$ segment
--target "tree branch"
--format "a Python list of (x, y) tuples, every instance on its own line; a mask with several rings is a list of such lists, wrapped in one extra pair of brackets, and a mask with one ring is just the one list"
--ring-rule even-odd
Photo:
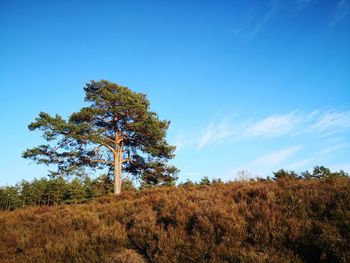
[(76, 139), (73, 139), (69, 140), (62, 144), (60, 144), (51, 150), (50, 152), (53, 152), (66, 145), (74, 141)]
[(113, 154), (117, 154), (116, 153), (115, 149), (107, 144), (101, 143), (100, 141), (100, 144), (112, 151)]
[(98, 163), (102, 163), (113, 164), (113, 162), (105, 160), (100, 159), (96, 160), (92, 159), (88, 159), (88, 161)]
[(102, 138), (111, 142), (114, 143), (115, 141), (106, 136), (105, 136), (101, 134), (98, 135), (102, 137)]

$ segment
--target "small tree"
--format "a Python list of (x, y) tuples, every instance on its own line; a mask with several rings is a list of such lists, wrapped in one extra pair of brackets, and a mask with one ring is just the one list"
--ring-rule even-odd
[(332, 173), (329, 168), (327, 168), (323, 166), (315, 166), (313, 172), (311, 176), (314, 178), (320, 179), (321, 178), (331, 177), (332, 175)]
[(172, 182), (176, 179), (177, 169), (167, 164), (168, 159), (173, 158), (175, 147), (168, 144), (165, 138), (170, 122), (159, 119), (156, 113), (150, 111), (148, 101), (145, 94), (133, 92), (128, 88), (103, 80), (98, 82), (92, 81), (85, 86), (85, 100), (91, 104), (78, 112), (71, 114), (68, 120), (64, 120), (61, 116), (57, 115), (53, 117), (42, 111), (37, 119), (28, 126), (31, 131), (38, 129), (43, 131), (43, 137), (49, 142), (53, 142), (53, 145), (47, 144), (26, 150), (23, 154), (23, 158), (29, 158), (40, 164), (56, 164), (58, 168), (57, 174), (82, 174), (85, 167), (96, 168), (108, 168), (114, 179), (114, 194), (120, 194), (122, 182), (122, 170), (140, 178), (144, 183), (159, 184)]
[(280, 171), (274, 172), (273, 172), (275, 180), (276, 179), (299, 179), (301, 178), (296, 172), (292, 171), (287, 171), (283, 169), (278, 170)]
[(210, 185), (211, 183), (210, 179), (207, 177), (209, 176), (205, 176), (201, 179), (200, 184), (201, 185)]

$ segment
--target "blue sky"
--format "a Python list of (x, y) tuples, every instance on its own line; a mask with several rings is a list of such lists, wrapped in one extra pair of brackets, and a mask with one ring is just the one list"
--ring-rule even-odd
[(240, 170), (248, 170), (251, 176), (266, 176), (281, 168), (303, 171), (317, 165), (324, 165), (334, 169), (350, 170), (350, 4), (349, 0), (196, 1), (31, 1), (0, 0), (0, 84), (2, 101), (0, 105), (0, 185), (13, 184), (22, 179), (46, 176), (48, 167), (38, 166), (20, 157), (24, 149), (43, 143), (39, 132), (30, 133), (26, 127), (41, 111), (66, 116), (84, 106), (82, 87), (90, 80), (106, 79), (148, 94), (152, 109), (164, 119), (172, 120), (167, 139), (178, 147), (173, 163), (181, 169), (180, 180), (198, 180), (204, 176), (234, 180)]

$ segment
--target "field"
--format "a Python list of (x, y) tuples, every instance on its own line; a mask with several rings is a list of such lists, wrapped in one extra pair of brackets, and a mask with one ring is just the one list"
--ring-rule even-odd
[(323, 179), (289, 179), (246, 181), (227, 183), (220, 182), (208, 185), (192, 185), (177, 187), (160, 187), (147, 190), (125, 192), (118, 197), (110, 196), (102, 197), (85, 204), (58, 205), (22, 208), (11, 211), (0, 212), (0, 254), (1, 262), (350, 262), (350, 178), (344, 177)]

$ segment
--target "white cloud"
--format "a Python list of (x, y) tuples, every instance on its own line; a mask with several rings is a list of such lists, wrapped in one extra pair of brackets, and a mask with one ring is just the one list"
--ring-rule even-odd
[(318, 110), (307, 113), (305, 113), (298, 111), (294, 111), (284, 114), (275, 114), (259, 120), (247, 122), (235, 123), (231, 122), (228, 118), (224, 118), (219, 122), (211, 121), (201, 136), (198, 137), (197, 142), (197, 147), (201, 149), (208, 145), (220, 143), (233, 143), (239, 141), (260, 138), (268, 139), (285, 136), (293, 137), (308, 134), (322, 136), (327, 136), (344, 132), (349, 132), (350, 128), (350, 110), (344, 111), (339, 111), (331, 110), (325, 111)]
[(203, 147), (213, 143), (218, 143), (232, 135), (229, 126), (229, 122), (226, 118), (218, 123), (211, 122), (206, 129), (206, 130), (203, 135), (199, 137), (198, 142), (198, 147), (199, 149), (203, 148)]
[(313, 130), (317, 130), (322, 132), (337, 131), (345, 129), (350, 128), (350, 111), (339, 112), (333, 111), (335, 110), (331, 110), (323, 113), (318, 116), (317, 117), (317, 121), (313, 124), (311, 125), (310, 129)]
[(241, 136), (248, 137), (274, 137), (283, 135), (289, 133), (295, 129), (296, 125), (299, 121), (298, 117), (296, 116), (294, 112), (283, 115), (276, 115), (268, 117), (260, 121), (255, 122), (248, 125), (247, 126), (243, 135)]
[(308, 164), (311, 164), (320, 163), (327, 159), (329, 154), (333, 153), (346, 148), (349, 147), (345, 144), (341, 143), (342, 144), (338, 144), (323, 148), (318, 151), (314, 153), (313, 157), (297, 161), (290, 164), (286, 166), (286, 169), (291, 170), (305, 169)]
[(258, 158), (254, 160), (251, 164), (251, 166), (259, 168), (263, 167), (264, 168), (272, 168), (277, 165), (280, 164), (299, 151), (303, 147), (299, 146), (292, 146), (294, 147), (290, 147), (270, 153), (269, 153)]

